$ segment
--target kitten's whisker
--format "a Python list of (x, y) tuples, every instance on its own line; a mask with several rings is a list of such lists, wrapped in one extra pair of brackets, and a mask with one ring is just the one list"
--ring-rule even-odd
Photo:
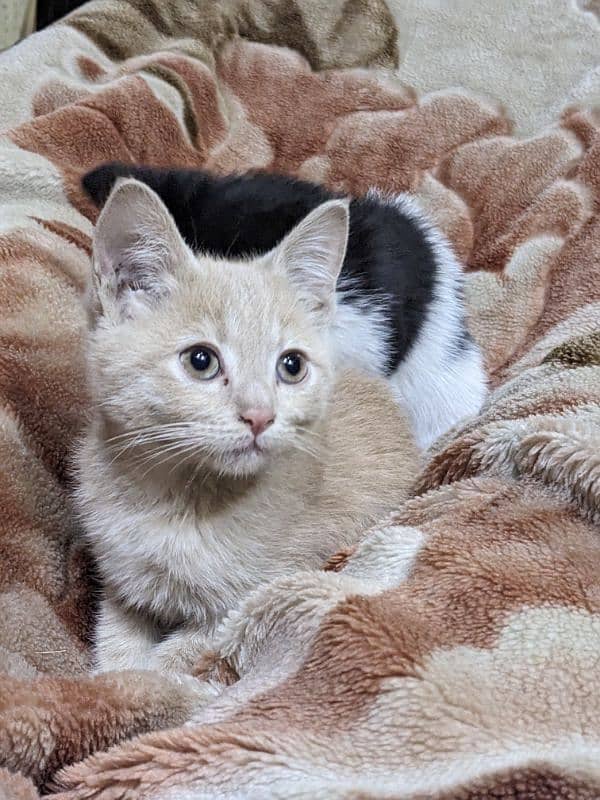
[(109, 467), (111, 465), (127, 451), (127, 450), (132, 448), (136, 443), (136, 438), (138, 437), (133, 437), (131, 441), (125, 443), (125, 445), (120, 448), (114, 456), (109, 463)]
[(118, 449), (110, 463), (111, 465), (116, 460), (121, 457), (129, 450), (137, 446), (142, 446), (146, 444), (150, 444), (156, 441), (157, 442), (163, 439), (169, 441), (173, 438), (172, 434), (168, 436), (159, 437), (157, 436), (145, 438), (140, 434), (136, 436), (132, 437), (130, 441), (125, 441), (125, 444)]
[(189, 447), (187, 451), (182, 452), (181, 456), (181, 460), (177, 463), (173, 465), (169, 471), (169, 475), (171, 475), (177, 467), (181, 466), (190, 458), (194, 456), (196, 452), (196, 447), (189, 449)]
[[(142, 434), (132, 437), (131, 441), (125, 443), (117, 452), (114, 457), (110, 462), (111, 465), (114, 461), (121, 457), (129, 450), (133, 448), (137, 445), (143, 446), (145, 444), (149, 444), (159, 439), (159, 437), (157, 436), (145, 439)], [(165, 434), (163, 438), (166, 440), (171, 441), (173, 437), (172, 434)]]
[(138, 466), (142, 466), (148, 462), (173, 451), (184, 450), (188, 447), (196, 447), (198, 446), (197, 442), (187, 440), (171, 441), (170, 444), (153, 447), (146, 451), (138, 454), (136, 460)]
[(209, 455), (218, 452), (218, 447), (214, 442), (213, 437), (201, 437), (196, 435), (191, 438), (187, 436), (174, 440), (173, 437), (169, 437), (167, 446), (163, 445), (159, 442), (149, 443), (158, 445), (143, 453), (138, 454), (137, 459), (137, 466), (143, 466), (161, 456), (169, 454), (168, 458), (179, 452), (186, 455), (194, 453), (201, 449), (205, 451)]
[(305, 443), (300, 441), (300, 437), (296, 436), (293, 440), (292, 444), (294, 448), (308, 455), (313, 458), (318, 458), (320, 454), (318, 449), (314, 449)]
[[(184, 456), (184, 458), (192, 454), (193, 450), (195, 449), (195, 445), (186, 447), (182, 445), (177, 448), (171, 447), (170, 452), (166, 454), (166, 456), (156, 463), (152, 463), (151, 460), (148, 468), (142, 473), (141, 478), (143, 478), (154, 469), (156, 469), (163, 465), (173, 458), (180, 456)], [(157, 455), (165, 455), (165, 450), (157, 452)], [(178, 467), (178, 464), (174, 465)]]
[[(204, 465), (204, 460), (202, 459), (198, 461), (185, 485), (186, 490), (190, 488), (197, 478), (200, 470)], [(208, 472), (207, 472), (202, 482), (201, 487), (206, 480), (208, 476)]]
[(187, 430), (191, 428), (193, 424), (192, 422), (179, 422), (177, 423), (170, 423), (158, 425), (147, 426), (131, 429), (111, 437), (106, 440), (106, 443), (110, 443), (122, 439), (146, 433), (163, 432), (173, 430)]
[[(187, 434), (176, 437), (172, 433), (167, 435), (154, 436), (132, 442), (146, 448), (143, 452), (134, 455), (133, 462), (138, 467), (142, 467), (163, 456), (167, 456), (166, 460), (179, 451), (184, 452), (188, 449), (191, 453), (201, 448), (206, 450), (214, 441), (214, 437), (198, 436), (191, 437)], [(218, 448), (213, 444), (209, 452), (218, 452)]]
[[(113, 437), (107, 441), (120, 443), (128, 436), (130, 441), (126, 440), (124, 445), (116, 453), (114, 457), (110, 462), (111, 464), (129, 450), (137, 446), (142, 447), (146, 447), (154, 445), (160, 445), (164, 442), (178, 445), (183, 444), (191, 440), (189, 434), (192, 427), (192, 423), (176, 423), (171, 425), (155, 426), (149, 426), (130, 432)], [(197, 430), (192, 440), (198, 441)], [(164, 453), (164, 446), (162, 450)]]
[(301, 434), (311, 436), (315, 438), (320, 438), (322, 432), (318, 431), (315, 431), (309, 428), (302, 426), (297, 426), (296, 430)]

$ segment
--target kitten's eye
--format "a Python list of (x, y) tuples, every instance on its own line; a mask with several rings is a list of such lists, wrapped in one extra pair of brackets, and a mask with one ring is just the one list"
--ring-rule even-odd
[(279, 378), (286, 383), (298, 383), (304, 379), (308, 371), (307, 359), (300, 353), (293, 351), (289, 351), (281, 356), (277, 364), (277, 373)]
[(221, 367), (218, 356), (211, 348), (203, 345), (196, 345), (183, 352), (181, 355), (182, 362), (187, 371), (193, 378), (203, 380), (210, 380), (216, 377), (221, 371)]

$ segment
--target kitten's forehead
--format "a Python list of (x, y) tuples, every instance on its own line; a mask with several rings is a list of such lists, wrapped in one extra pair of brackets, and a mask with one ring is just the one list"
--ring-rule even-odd
[(310, 324), (295, 294), (283, 276), (274, 274), (264, 261), (227, 262), (200, 257), (196, 262), (194, 273), (188, 286), (182, 287), (188, 299), (186, 317), (202, 321), (213, 328), (220, 339), (242, 338), (246, 342), (268, 343), (296, 327)]

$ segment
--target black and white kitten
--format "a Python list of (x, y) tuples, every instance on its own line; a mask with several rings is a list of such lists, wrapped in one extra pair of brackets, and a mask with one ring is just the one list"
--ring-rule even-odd
[[(426, 447), (461, 419), (478, 413), (486, 394), (486, 382), (480, 350), (467, 331), (462, 294), (462, 269), (444, 236), (424, 216), (414, 199), (404, 194), (388, 197), (371, 190), (367, 195), (350, 200), (350, 232), (348, 246), (338, 285), (335, 336), (340, 367), (354, 367), (388, 377), (396, 398), (409, 412), (419, 446)], [(171, 213), (183, 237), (194, 251), (233, 259), (270, 252), (300, 220), (324, 201), (343, 196), (311, 183), (276, 174), (256, 173), (219, 177), (197, 169), (163, 169), (110, 162), (84, 175), (83, 187), (95, 203), (101, 207), (118, 177), (131, 176), (147, 184), (159, 195)]]

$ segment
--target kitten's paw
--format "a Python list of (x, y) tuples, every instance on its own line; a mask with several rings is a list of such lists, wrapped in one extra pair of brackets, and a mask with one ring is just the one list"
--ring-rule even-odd
[(200, 680), (188, 674), (170, 672), (165, 674), (165, 678), (171, 682), (181, 686), (195, 698), (195, 706), (198, 708), (203, 707), (219, 696), (220, 692), (219, 688), (206, 681)]
[(149, 659), (146, 655), (135, 658), (123, 655), (119, 657), (112, 657), (105, 654), (97, 654), (94, 665), (90, 673), (93, 676), (101, 675), (108, 672), (113, 672), (129, 670), (145, 670), (154, 668), (150, 664)]
[(163, 672), (192, 674), (196, 665), (201, 659), (203, 655), (209, 648), (209, 644), (205, 636), (197, 632), (184, 630), (175, 632), (153, 648), (148, 661), (148, 668)]
[(179, 652), (175, 651), (171, 652), (159, 650), (157, 647), (157, 651), (148, 660), (146, 668), (171, 675), (178, 675), (192, 677), (192, 671), (194, 663), (186, 652)]

